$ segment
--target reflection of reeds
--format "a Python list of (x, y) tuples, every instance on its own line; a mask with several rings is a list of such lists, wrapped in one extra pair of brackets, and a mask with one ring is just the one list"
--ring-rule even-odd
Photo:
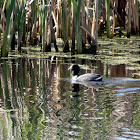
[[(71, 84), (66, 81), (65, 77), (68, 77), (67, 69), (66, 69), (70, 60), (65, 58), (53, 57), (53, 59), (41, 59), (19, 58), (11, 60), (5, 61), (1, 64), (0, 71), (0, 105), (4, 104), (1, 108), (0, 112), (2, 115), (0, 123), (4, 124), (0, 126), (2, 126), (4, 131), (0, 131), (3, 137), (10, 139), (13, 137), (16, 139), (28, 138), (33, 139), (36, 137), (37, 139), (41, 138), (45, 138), (59, 136), (57, 137), (66, 135), (69, 140), (70, 135), (67, 136), (68, 132), (76, 132), (76, 136), (81, 139), (83, 138), (88, 139), (90, 135), (94, 140), (94, 131), (97, 138), (106, 135), (104, 134), (111, 131), (112, 125), (116, 130), (115, 124), (123, 121), (117, 119), (122, 117), (126, 117), (121, 112), (131, 113), (132, 117), (137, 121), (140, 115), (137, 113), (133, 115), (130, 110), (131, 100), (130, 96), (119, 97), (115, 95), (114, 91), (114, 87), (118, 87), (122, 86), (122, 82), (117, 82), (117, 85), (110, 86), (112, 82), (107, 86), (101, 85), (103, 86), (91, 89), (81, 85), (78, 91), (74, 92), (71, 92)], [(119, 66), (110, 66), (110, 69), (106, 64), (106, 71), (103, 71), (107, 74), (113, 74), (111, 77), (115, 74), (118, 73), (117, 77), (120, 77), (120, 73), (121, 71), (123, 78), (124, 76), (125, 65)], [(93, 72), (93, 65), (99, 66), (104, 64), (102, 64), (88, 60), (86, 62)], [(117, 105), (124, 105), (119, 103), (120, 99), (124, 99), (120, 102), (128, 103), (127, 108), (121, 108)], [(138, 96), (131, 95), (135, 100)], [(111, 117), (116, 114), (118, 113), (121, 117), (115, 116)], [(137, 106), (137, 99), (133, 106)], [(118, 122), (112, 123), (115, 118)], [(124, 87), (128, 86), (130, 89), (130, 85), (125, 84)], [(135, 95), (138, 95), (138, 91), (136, 91)], [(130, 101), (125, 99), (129, 97)], [(79, 60), (82, 61), (78, 63), (83, 63), (83, 60)], [(134, 113), (135, 109), (131, 108)], [(99, 70), (103, 70), (101, 66)], [(97, 133), (101, 132), (101, 135), (97, 134)], [(139, 80), (135, 85), (138, 85)], [(130, 83), (133, 87), (134, 85)], [(136, 127), (138, 125), (135, 123)], [(15, 133), (11, 133), (14, 131)]]

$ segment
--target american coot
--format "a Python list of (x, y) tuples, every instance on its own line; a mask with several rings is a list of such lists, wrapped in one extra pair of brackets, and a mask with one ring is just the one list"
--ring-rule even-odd
[(102, 81), (103, 76), (102, 78), (99, 74), (92, 74), (88, 73), (86, 74), (78, 75), (80, 68), (77, 64), (72, 64), (74, 65), (70, 66), (68, 70), (71, 70), (72, 77), (72, 81), (79, 82), (85, 82), (98, 81)]

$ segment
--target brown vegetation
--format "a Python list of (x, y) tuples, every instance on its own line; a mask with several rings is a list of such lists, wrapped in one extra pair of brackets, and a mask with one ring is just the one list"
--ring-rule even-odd
[[(86, 1), (82, 0), (62, 0), (64, 1), (56, 0), (49, 1), (41, 0), (32, 0), (20, 1), (16, 0), (13, 2), (12, 0), (0, 1), (0, 38), (3, 42), (1, 56), (7, 56), (8, 54), (9, 48), (14, 49), (16, 44), (18, 45), (18, 50), (22, 50), (20, 48), (28, 42), (33, 46), (39, 44), (42, 48), (42, 52), (50, 52), (53, 42), (56, 52), (58, 52), (58, 47), (56, 42), (57, 38), (62, 38), (64, 42), (63, 47), (63, 52), (82, 53), (89, 53), (96, 54), (97, 39), (98, 33), (101, 35), (107, 30), (107, 37), (113, 38), (116, 30), (120, 31), (119, 32), (119, 36), (123, 35), (122, 34), (122, 29), (125, 29), (126, 33), (125, 35), (129, 38), (131, 34), (138, 34), (140, 30), (140, 0), (112, 0), (114, 1), (106, 0), (94, 1), (94, 2), (90, 0)], [(90, 44), (89, 48), (86, 47), (86, 44)], [(17, 43), (15, 42), (17, 38)], [(69, 41), (72, 40), (72, 43)]]

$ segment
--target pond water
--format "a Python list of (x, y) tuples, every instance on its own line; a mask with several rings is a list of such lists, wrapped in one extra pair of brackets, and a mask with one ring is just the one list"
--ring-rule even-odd
[[(16, 140), (26, 139), (33, 140), (33, 139), (40, 140), (58, 140), (62, 139), (67, 140), (94, 140), (136, 140), (140, 139), (140, 76), (133, 74), (137, 71), (126, 69), (126, 64), (114, 65), (107, 65), (99, 60), (94, 61), (92, 60), (80, 59), (75, 57), (65, 58), (63, 57), (37, 58), (20, 57), (16, 58), (13, 57), (6, 60), (1, 60), (0, 69), (0, 78), (1, 76), (0, 85), (0, 140)], [(71, 84), (70, 79), (70, 73), (67, 69), (72, 63), (76, 63), (80, 65), (81, 69), (80, 73), (87, 73), (87, 72), (100, 74), (104, 76), (103, 82), (92, 83), (89, 85), (85, 85)]]

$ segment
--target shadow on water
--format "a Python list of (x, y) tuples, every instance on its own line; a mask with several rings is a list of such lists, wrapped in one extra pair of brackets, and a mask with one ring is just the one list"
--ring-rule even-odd
[[(86, 139), (84, 140), (93, 139), (102, 140), (104, 139), (109, 140), (116, 139), (114, 140), (129, 139), (133, 140), (140, 139), (140, 108), (140, 95), (139, 97), (140, 89), (140, 80), (138, 76), (134, 80), (133, 74), (136, 71), (126, 69), (125, 65), (108, 66), (100, 61), (96, 61), (74, 58), (69, 58), (53, 57), (53, 59), (45, 59), (25, 58), (20, 58), (5, 60), (1, 60), (0, 69), (0, 117), (0, 131), (1, 139), (9, 140), (10, 139), (48, 139), (52, 140), (61, 139)], [(98, 73), (104, 76), (104, 80), (101, 85), (93, 83), (89, 85), (73, 84), (69, 81), (70, 74), (67, 70), (71, 63), (78, 63), (81, 67), (81, 73)]]

